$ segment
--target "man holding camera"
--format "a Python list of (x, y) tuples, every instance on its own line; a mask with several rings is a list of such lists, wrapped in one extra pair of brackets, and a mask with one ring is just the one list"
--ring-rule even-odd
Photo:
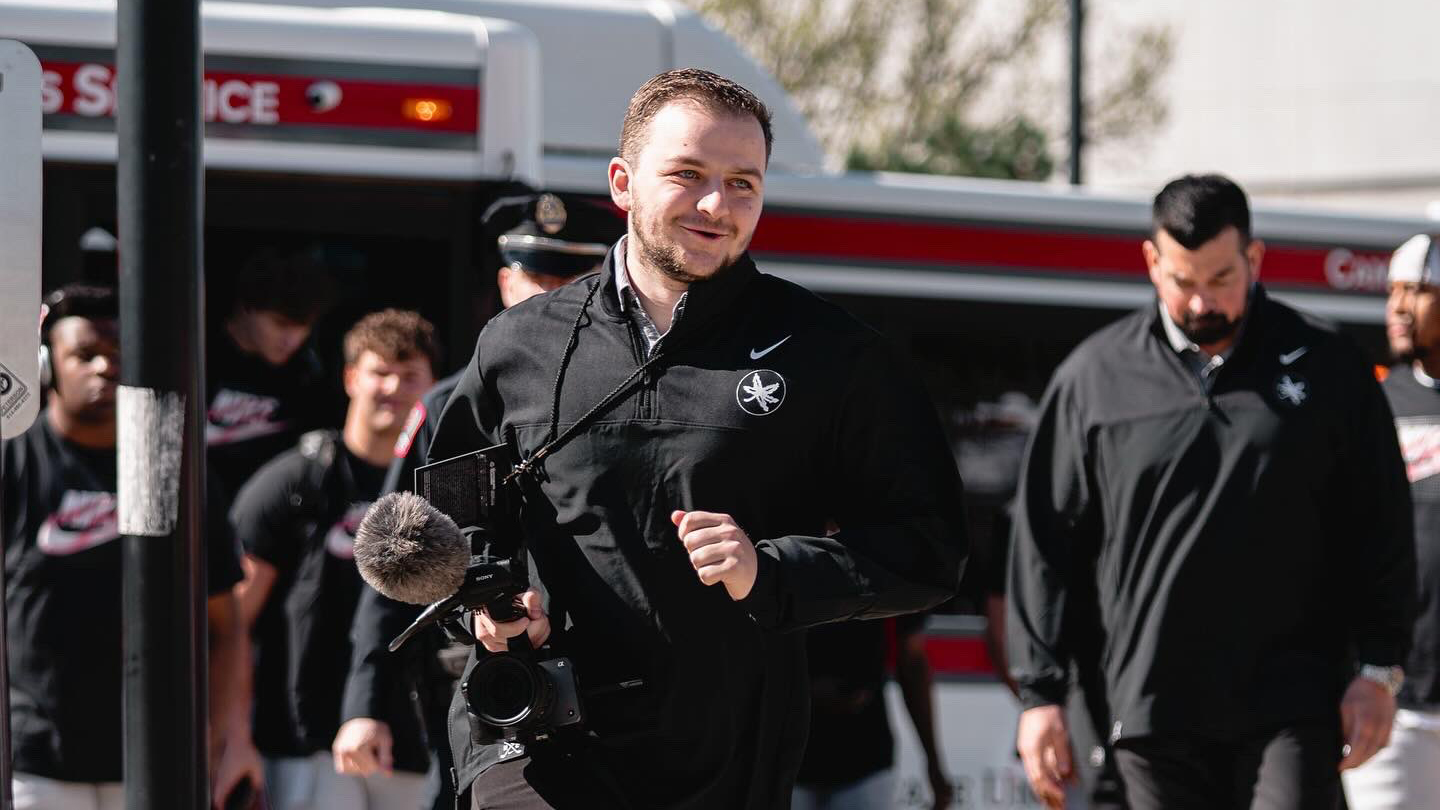
[[(441, 419), (428, 457), (434, 461), (505, 442), (522, 458), (512, 481), (523, 499), (518, 536), (493, 539), (525, 545), (534, 587), (520, 598), (527, 615), (509, 623), (478, 615), (479, 646), (452, 714), (459, 787), (471, 787), (473, 806), (488, 808), (770, 808), (787, 806), (806, 735), (808, 704), (803, 634), (784, 632), (841, 619), (879, 617), (927, 609), (955, 593), (965, 555), (958, 474), (927, 395), (873, 331), (803, 289), (759, 272), (745, 252), (761, 213), (770, 142), (769, 113), (748, 90), (709, 72), (689, 69), (666, 72), (647, 82), (632, 98), (609, 174), (612, 201), (629, 215), (627, 232), (595, 275), (515, 306), (490, 321)], [(496, 729), (466, 712), (481, 695), (474, 668), (523, 633), (545, 659), (569, 658), (579, 680), (584, 724)]]

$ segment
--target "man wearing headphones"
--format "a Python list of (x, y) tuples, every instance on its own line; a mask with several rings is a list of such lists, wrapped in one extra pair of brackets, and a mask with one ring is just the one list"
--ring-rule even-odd
[[(45, 412), (25, 434), (5, 442), (6, 469), (2, 510), (11, 686), (15, 805), (16, 809), (122, 808), (123, 786), (121, 554), (116, 492), (116, 394), (120, 358), (117, 296), (111, 287), (68, 285), (48, 295), (42, 322), (42, 380), (51, 392)], [(218, 803), (243, 779), (259, 780), (259, 761), (244, 731), (244, 684), (236, 679), (249, 655), (230, 588), (239, 578), (238, 554), (220, 503), (210, 497), (207, 528), (211, 695), (210, 720), (214, 794)]]

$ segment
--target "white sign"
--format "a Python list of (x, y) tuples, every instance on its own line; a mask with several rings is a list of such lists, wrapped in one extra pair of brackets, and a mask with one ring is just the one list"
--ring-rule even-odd
[(11, 438), (20, 435), (32, 424), (38, 412), (40, 393), (38, 382), (39, 311), (41, 292), (41, 127), (41, 65), (35, 55), (22, 43), (0, 39), (0, 276), (0, 437)]

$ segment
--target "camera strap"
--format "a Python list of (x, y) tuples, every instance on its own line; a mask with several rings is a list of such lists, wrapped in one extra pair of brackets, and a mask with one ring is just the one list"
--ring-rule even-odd
[(560, 401), (564, 377), (574, 351), (578, 344), (579, 331), (586, 313), (601, 283), (598, 277), (591, 285), (570, 332), (569, 339), (563, 354), (553, 389), (552, 415), (548, 441), (526, 458), (520, 461), (501, 482), (507, 484), (520, 475), (535, 475), (539, 464), (554, 451), (570, 441), (597, 416), (627, 393), (629, 388), (666, 354), (662, 349), (656, 351), (562, 433), (557, 434), (560, 414)]

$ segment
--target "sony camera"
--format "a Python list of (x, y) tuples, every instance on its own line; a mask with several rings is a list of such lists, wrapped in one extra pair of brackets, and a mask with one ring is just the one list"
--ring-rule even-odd
[[(485, 609), (495, 621), (512, 621), (525, 615), (518, 598), (529, 586), (527, 559), (518, 519), (518, 493), (503, 480), (512, 466), (513, 455), (507, 446), (500, 445), (420, 467), (415, 472), (415, 492), (452, 518), (470, 542), (472, 555), (461, 588), (445, 601), (453, 604), (434, 618), (452, 639), (472, 645), (477, 642), (467, 625), (470, 612)], [(474, 736), (481, 740), (503, 739), (530, 742), (546, 739), (557, 729), (583, 722), (579, 686), (571, 660), (533, 649), (526, 634), (510, 639), (509, 652), (493, 653), (477, 649), (477, 660), (460, 682)], [(401, 644), (417, 628), (414, 624), (391, 647)]]

